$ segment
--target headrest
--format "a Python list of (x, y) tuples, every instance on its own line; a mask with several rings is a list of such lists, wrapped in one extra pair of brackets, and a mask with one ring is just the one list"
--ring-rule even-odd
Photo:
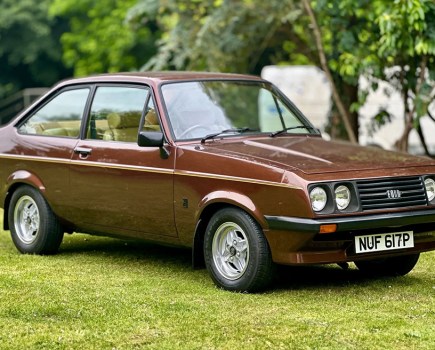
[(154, 109), (150, 109), (147, 113), (145, 117), (145, 125), (158, 125), (159, 123), (157, 115)]
[(111, 129), (118, 129), (138, 127), (140, 122), (141, 112), (132, 111), (130, 112), (124, 112), (119, 114), (114, 112), (108, 114), (107, 118), (108, 124)]

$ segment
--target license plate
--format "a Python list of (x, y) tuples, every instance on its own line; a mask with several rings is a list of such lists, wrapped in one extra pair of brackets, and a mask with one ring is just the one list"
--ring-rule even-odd
[(355, 238), (355, 249), (356, 253), (366, 253), (408, 248), (414, 247), (414, 239), (412, 231), (406, 231), (402, 232), (390, 233), (371, 235), (357, 236)]

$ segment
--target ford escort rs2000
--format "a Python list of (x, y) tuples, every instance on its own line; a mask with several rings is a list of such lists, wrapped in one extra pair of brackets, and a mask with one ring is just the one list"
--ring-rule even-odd
[(216, 285), (227, 290), (256, 291), (266, 288), (272, 278), (275, 265), (324, 264), (353, 262), (365, 274), (404, 275), (413, 269), (421, 253), (435, 249), (435, 160), (341, 142), (326, 141), (305, 116), (272, 84), (258, 77), (230, 74), (181, 72), (110, 74), (62, 81), (0, 130), (0, 205), (4, 210), (3, 224), (20, 253), (52, 254), (58, 251), (65, 233), (80, 232), (136, 239), (192, 248), (194, 266), (205, 265)]

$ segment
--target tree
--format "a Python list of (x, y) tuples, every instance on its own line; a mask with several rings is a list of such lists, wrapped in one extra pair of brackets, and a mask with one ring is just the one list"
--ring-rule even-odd
[[(144, 69), (174, 68), (179, 69), (202, 69), (259, 74), (263, 65), (284, 63), (295, 64), (311, 64), (320, 65), (317, 49), (307, 30), (310, 22), (299, 2), (289, 0), (264, 2), (249, 0), (217, 1), (199, 1), (171, 0), (163, 2), (155, 0), (140, 0), (134, 11), (134, 16), (156, 19), (165, 34), (160, 42), (158, 54), (145, 64)], [(359, 30), (358, 26), (351, 27), (348, 23), (338, 23), (344, 12), (336, 10), (336, 5), (331, 8), (320, 1), (317, 8), (323, 24), (327, 24), (325, 36), (325, 51), (328, 62), (336, 51), (343, 50), (346, 40), (335, 40), (344, 31), (339, 31), (335, 37), (327, 34), (335, 33), (335, 28), (328, 29), (333, 26), (347, 25), (348, 29)], [(346, 115), (351, 105), (358, 100), (357, 88), (358, 78), (346, 76), (346, 80), (337, 71), (337, 66), (332, 66), (334, 79), (342, 82), (336, 86), (341, 90), (334, 95), (345, 95), (343, 91), (352, 91), (351, 98), (345, 100), (340, 113)], [(348, 117), (348, 134), (352, 141), (356, 141), (358, 124), (356, 111), (352, 111)]]
[(164, 33), (158, 43), (158, 53), (144, 65), (144, 69), (162, 69), (166, 68), (183, 69), (203, 69), (232, 72), (259, 73), (263, 65), (281, 61), (284, 52), (283, 47), (284, 40), (289, 39), (284, 29), (302, 13), (301, 9), (294, 8), (292, 0), (275, 1), (229, 0), (169, 0), (165, 1), (153, 0), (139, 0), (138, 4), (130, 12), (130, 19), (156, 21)]
[[(352, 138), (351, 133), (357, 140), (359, 135), (358, 109), (363, 104), (368, 93), (359, 89), (359, 77), (366, 74), (369, 66), (371, 67), (378, 58), (371, 50), (377, 43), (379, 30), (374, 22), (366, 18), (372, 4), (372, 0), (359, 0), (356, 7), (355, 1), (351, 0), (334, 1), (330, 0), (321, 0), (313, 1), (303, 0), (304, 5), (307, 9), (307, 4), (313, 6), (320, 33), (316, 34), (314, 24), (312, 25), (313, 37), (320, 36), (316, 41), (323, 44), (328, 67), (331, 71), (332, 81), (343, 106), (346, 111), (341, 110), (339, 114), (337, 102), (333, 107), (330, 120), (329, 132), (333, 138)], [(337, 115), (349, 120), (346, 130), (337, 123)], [(320, 51), (319, 44), (313, 50)]]
[(155, 39), (153, 31), (157, 28), (149, 23), (138, 25), (132, 22), (129, 26), (126, 21), (127, 11), (136, 4), (136, 0), (103, 0), (99, 1), (89, 0), (53, 0), (50, 10), (51, 15), (60, 16), (69, 22), (71, 30), (63, 33), (61, 37), (63, 48), (63, 58), (66, 66), (74, 68), (74, 75), (79, 76), (105, 72), (113, 72), (138, 69), (142, 63), (155, 53), (154, 43)]
[[(405, 114), (405, 130), (397, 142), (397, 149), (407, 151), (409, 133), (413, 128), (417, 129), (427, 154), (428, 152), (420, 125), (420, 119), (428, 113), (428, 106), (435, 98), (435, 3), (431, 0), (394, 0), (394, 7), (386, 0), (376, 2), (373, 15), (380, 29), (380, 38), (377, 52), (380, 58), (382, 70), (377, 70), (380, 78), (388, 81), (401, 93), (403, 101)], [(387, 66), (391, 70), (386, 70)]]
[(351, 116), (346, 108), (340, 95), (328, 64), (320, 30), (317, 20), (310, 4), (309, 0), (303, 0), (303, 3), (308, 15), (310, 18), (313, 29), (313, 33), (315, 38), (316, 46), (319, 53), (319, 57), (321, 65), (330, 83), (332, 90), (332, 95), (336, 106), (340, 113), (341, 119), (345, 127), (347, 135), (352, 143), (357, 143), (357, 138), (356, 134), (358, 130), (353, 130), (351, 122)]
[[(320, 65), (319, 50), (310, 27), (310, 19), (302, 4), (309, 1), (281, 0), (262, 1), (253, 0), (103, 0), (96, 2), (92, 0), (23, 0), (19, 2), (2, 0), (0, 15), (0, 62), (3, 66), (0, 81), (0, 89), (15, 89), (25, 83), (29, 86), (39, 83), (51, 84), (66, 72), (60, 61), (61, 50), (58, 41), (60, 36), (63, 49), (63, 60), (78, 76), (102, 72), (140, 69), (178, 69), (213, 70), (259, 74), (263, 66), (270, 64), (309, 64)], [(434, 97), (435, 5), (432, 0), (360, 0), (356, 5), (354, 0), (310, 0), (319, 29), (318, 36), (331, 78), (342, 100), (349, 122), (347, 133), (358, 135), (358, 110), (367, 95), (367, 91), (361, 91), (357, 80), (362, 74), (371, 80), (370, 89), (376, 89), (378, 80), (388, 81), (402, 94), (406, 117), (405, 131), (398, 143), (398, 148), (405, 149), (410, 130), (415, 126), (419, 131), (419, 119), (427, 113), (427, 107)], [(382, 123), (387, 113), (381, 110), (375, 119)], [(347, 137), (345, 133), (334, 132), (333, 136)]]
[[(409, 132), (415, 127), (418, 131), (427, 154), (428, 152), (419, 122), (420, 118), (428, 113), (428, 107), (435, 95), (434, 75), (435, 19), (435, 4), (429, 0), (394, 0), (360, 1), (357, 8), (354, 1), (343, 0), (339, 3), (327, 0), (317, 0), (315, 4), (316, 12), (321, 14), (322, 37), (330, 43), (332, 50), (327, 63), (335, 73), (336, 84), (343, 80), (348, 86), (357, 86), (357, 77), (364, 76), (370, 81), (369, 90), (377, 90), (380, 80), (387, 82), (402, 94), (405, 114), (405, 129), (395, 146), (400, 150), (407, 151)], [(360, 97), (347, 106), (355, 113), (364, 102), (369, 91), (358, 91)], [(386, 110), (380, 110), (373, 120), (382, 125), (392, 117)]]
[[(358, 136), (358, 110), (364, 102), (368, 92), (359, 90), (358, 78), (362, 75), (372, 81), (368, 89), (377, 90), (379, 80), (386, 80), (402, 93), (405, 107), (406, 121), (405, 132), (398, 142), (398, 149), (406, 149), (408, 135), (413, 126), (418, 128), (418, 119), (427, 112), (427, 106), (433, 99), (433, 71), (434, 63), (433, 46), (435, 42), (435, 4), (430, 0), (360, 0), (357, 4), (352, 0), (317, 0), (310, 2), (320, 29), (320, 37), (328, 67), (331, 72), (331, 81), (335, 86), (349, 117), (350, 127), (354, 134)], [(244, 72), (258, 74), (262, 66), (269, 64), (289, 63), (293, 64), (308, 63), (320, 65), (318, 50), (309, 27), (309, 19), (302, 6), (302, 2), (285, 1), (225, 0), (165, 0), (139, 0), (138, 4), (131, 12), (131, 18), (143, 18), (155, 20), (163, 32), (156, 55), (144, 65), (145, 69), (175, 68), (180, 69), (203, 69)], [(389, 117), (384, 110), (374, 117), (382, 123), (382, 116)]]
[(32, 0), (1, 0), (0, 5), (0, 65), (1, 69), (0, 82), (0, 97), (26, 87), (31, 87), (40, 85), (47, 86), (51, 85), (62, 77), (68, 75), (69, 71), (64, 67), (61, 61), (61, 48), (59, 44), (59, 36), (62, 31), (67, 29), (64, 21), (49, 16), (48, 9), (51, 0), (42, 0), (38, 1)]

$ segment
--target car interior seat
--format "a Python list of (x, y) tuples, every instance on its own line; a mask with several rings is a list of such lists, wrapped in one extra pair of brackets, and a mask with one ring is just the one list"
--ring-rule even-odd
[(137, 141), (138, 135), (138, 129), (140, 121), (141, 113), (139, 112), (130, 112), (118, 113), (112, 112), (107, 115), (107, 120), (109, 129), (104, 132), (103, 139), (105, 140), (122, 141), (129, 142), (133, 142)]

